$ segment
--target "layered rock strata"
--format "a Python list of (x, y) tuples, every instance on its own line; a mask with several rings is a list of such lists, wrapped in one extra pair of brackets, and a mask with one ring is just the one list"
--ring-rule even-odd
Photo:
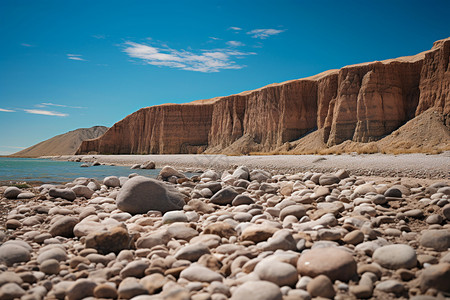
[(297, 140), (309, 133), (318, 129), (323, 130), (323, 142), (331, 146), (350, 140), (357, 142), (368, 142), (378, 140), (394, 131), (406, 122), (433, 107), (443, 113), (445, 125), (450, 126), (450, 72), (449, 68), (450, 46), (450, 38), (435, 42), (431, 50), (412, 56), (343, 67), (339, 70), (331, 70), (311, 77), (274, 84), (255, 90), (229, 96), (197, 101), (187, 104), (169, 104), (144, 108), (128, 116), (114, 125), (100, 138), (83, 142), (76, 154), (83, 154), (91, 152), (109, 154), (149, 154), (200, 153), (204, 152), (219, 153), (236, 143), (243, 143), (261, 151), (270, 151), (288, 142)]

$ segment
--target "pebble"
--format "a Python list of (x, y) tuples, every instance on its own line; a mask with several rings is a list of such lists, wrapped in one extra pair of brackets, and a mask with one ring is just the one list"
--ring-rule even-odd
[(159, 211), (163, 213), (174, 210), (181, 210), (185, 204), (183, 195), (172, 187), (165, 184), (159, 181), (141, 176), (137, 176), (128, 180), (123, 186), (116, 200), (117, 207), (121, 210), (133, 214), (142, 214), (152, 210)]
[(447, 250), (450, 246), (450, 231), (446, 230), (425, 230), (427, 231), (423, 231), (422, 236), (420, 239), (420, 244), (425, 247), (432, 248), (437, 251), (442, 251)]
[(246, 300), (250, 299), (267, 300), (282, 300), (283, 298), (282, 294), (279, 287), (272, 282), (264, 281), (250, 281), (243, 284), (236, 288), (232, 295), (231, 300)]
[(300, 274), (312, 277), (315, 277), (319, 275), (325, 275), (332, 280), (348, 281), (357, 274), (357, 265), (352, 255), (346, 251), (334, 248), (316, 248), (301, 255), (298, 261), (297, 268)]
[(289, 286), (294, 287), (298, 280), (298, 273), (295, 267), (290, 264), (273, 260), (264, 260), (259, 263), (255, 266), (254, 272), (258, 275), (260, 279), (272, 282), (280, 286)]
[[(432, 186), (402, 179), (370, 180), (349, 175), (345, 170), (330, 174), (315, 173), (275, 174), (242, 166), (223, 171), (209, 170), (189, 178), (173, 168), (165, 168), (157, 180), (144, 178), (136, 174), (116, 178), (112, 184), (89, 178), (78, 178), (64, 185), (43, 185), (33, 189), (23, 188), (19, 195), (30, 195), (28, 201), (12, 201), (4, 199), (4, 227), (0, 227), (0, 277), (0, 298), (15, 298), (3, 290), (22, 290), (21, 300), (48, 299), (164, 299), (280, 299), (367, 298), (420, 296), (447, 293), (450, 264), (448, 238), (449, 188), (447, 183)], [(50, 196), (50, 190), (75, 192), (76, 199)], [(128, 208), (121, 205), (125, 197)], [(161, 192), (155, 201), (155, 190)], [(142, 207), (151, 202), (152, 207)]]
[(381, 265), (383, 267), (390, 269), (395, 269), (404, 268), (409, 269), (415, 267), (417, 264), (417, 258), (415, 250), (410, 246), (402, 244), (397, 244), (393, 245), (387, 245), (379, 248), (375, 250), (372, 257), (374, 261)]
[(4, 192), (3, 191), (3, 196), (8, 199), (16, 199), (18, 195), (22, 192), (19, 188), (12, 186), (7, 188), (6, 188)]
[(336, 294), (333, 285), (331, 281), (327, 276), (323, 275), (319, 275), (310, 281), (307, 286), (307, 290), (309, 294), (313, 297), (321, 297), (331, 299), (333, 299)]
[(218, 273), (211, 270), (210, 269), (200, 265), (196, 265), (194, 264), (183, 270), (180, 274), (180, 278), (183, 278), (189, 281), (209, 282), (218, 281), (223, 281), (223, 277)]
[(67, 300), (80, 300), (94, 295), (94, 290), (97, 284), (94, 282), (88, 279), (78, 279), (73, 283), (69, 286), (66, 292), (66, 296)]
[(72, 201), (76, 199), (76, 195), (75, 192), (69, 189), (61, 189), (53, 188), (49, 190), (49, 195), (50, 197), (66, 199), (67, 200)]

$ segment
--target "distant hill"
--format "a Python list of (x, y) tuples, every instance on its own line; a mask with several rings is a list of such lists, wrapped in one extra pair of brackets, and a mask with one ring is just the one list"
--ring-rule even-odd
[(37, 157), (41, 156), (64, 155), (71, 155), (75, 153), (83, 141), (85, 140), (97, 138), (104, 134), (108, 129), (108, 127), (100, 126), (96, 126), (89, 128), (82, 128), (71, 131), (54, 137), (44, 141), (18, 152), (11, 155), (17, 157)]

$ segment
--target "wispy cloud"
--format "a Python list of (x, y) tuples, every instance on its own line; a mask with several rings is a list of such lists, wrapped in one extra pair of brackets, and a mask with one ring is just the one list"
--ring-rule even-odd
[(226, 44), (232, 47), (235, 47), (244, 46), (246, 45), (241, 42), (237, 41), (229, 41), (227, 42), (226, 43)]
[(25, 112), (32, 114), (45, 115), (50, 116), (54, 116), (65, 117), (69, 116), (68, 114), (64, 113), (57, 112), (53, 111), (42, 110), (32, 109), (24, 109)]
[(21, 46), (28, 47), (35, 47), (33, 45), (26, 43), (21, 43)]
[(67, 54), (67, 58), (71, 60), (83, 61), (87, 61), (86, 60), (82, 58), (82, 55), (76, 54)]
[(6, 109), (0, 108), (0, 112), (17, 112), (14, 110)]
[(270, 29), (255, 29), (248, 32), (246, 33), (252, 36), (254, 38), (265, 39), (270, 36), (276, 35), (285, 31), (286, 30)]
[(228, 28), (231, 30), (237, 31), (241, 31), (243, 29), (239, 27), (235, 27), (233, 26)]
[(232, 50), (233, 49), (218, 49), (194, 51), (178, 50), (170, 48), (166, 45), (154, 46), (127, 41), (123, 50), (123, 51), (133, 58), (137, 58), (142, 60), (146, 63), (151, 65), (168, 67), (200, 72), (218, 72), (224, 69), (240, 69), (245, 66), (238, 64), (231, 59), (236, 58), (241, 58), (247, 55), (256, 54)]
[(39, 107), (53, 106), (60, 107), (70, 108), (79, 109), (86, 109), (87, 107), (76, 106), (72, 106), (60, 104), (50, 103), (41, 103), (36, 105), (36, 106)]
[(215, 40), (222, 40), (220, 38), (214, 37), (209, 37), (210, 39)]
[(106, 39), (106, 36), (102, 34), (96, 34), (91, 36), (94, 38), (99, 39)]

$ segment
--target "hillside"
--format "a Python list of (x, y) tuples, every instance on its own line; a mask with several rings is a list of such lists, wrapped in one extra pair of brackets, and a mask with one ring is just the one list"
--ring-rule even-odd
[(450, 38), (435, 42), (431, 50), (411, 56), (347, 66), (340, 69), (327, 71), (311, 77), (272, 84), (259, 89), (225, 97), (217, 97), (207, 100), (200, 100), (185, 104), (166, 104), (141, 109), (113, 125), (102, 137), (83, 142), (76, 153), (139, 154), (211, 153), (242, 154), (254, 152), (292, 151), (296, 153), (304, 153), (335, 149), (347, 149), (365, 147), (376, 149), (372, 144), (390, 135), (405, 124), (431, 109), (438, 115), (431, 123), (422, 118), (405, 129), (408, 133), (403, 133), (397, 137), (416, 137), (416, 132), (420, 132), (420, 136), (440, 136), (431, 142), (423, 143), (416, 138), (409, 142), (389, 140), (386, 145), (395, 144), (395, 151), (410, 151), (427, 147), (445, 149), (449, 147), (447, 137), (450, 124)]
[(102, 135), (108, 130), (108, 127), (100, 126), (95, 126), (90, 128), (82, 128), (71, 131), (54, 137), (44, 141), (25, 149), (11, 155), (17, 157), (34, 157), (56, 155), (69, 155), (74, 154), (80, 146), (83, 141), (100, 137)]

